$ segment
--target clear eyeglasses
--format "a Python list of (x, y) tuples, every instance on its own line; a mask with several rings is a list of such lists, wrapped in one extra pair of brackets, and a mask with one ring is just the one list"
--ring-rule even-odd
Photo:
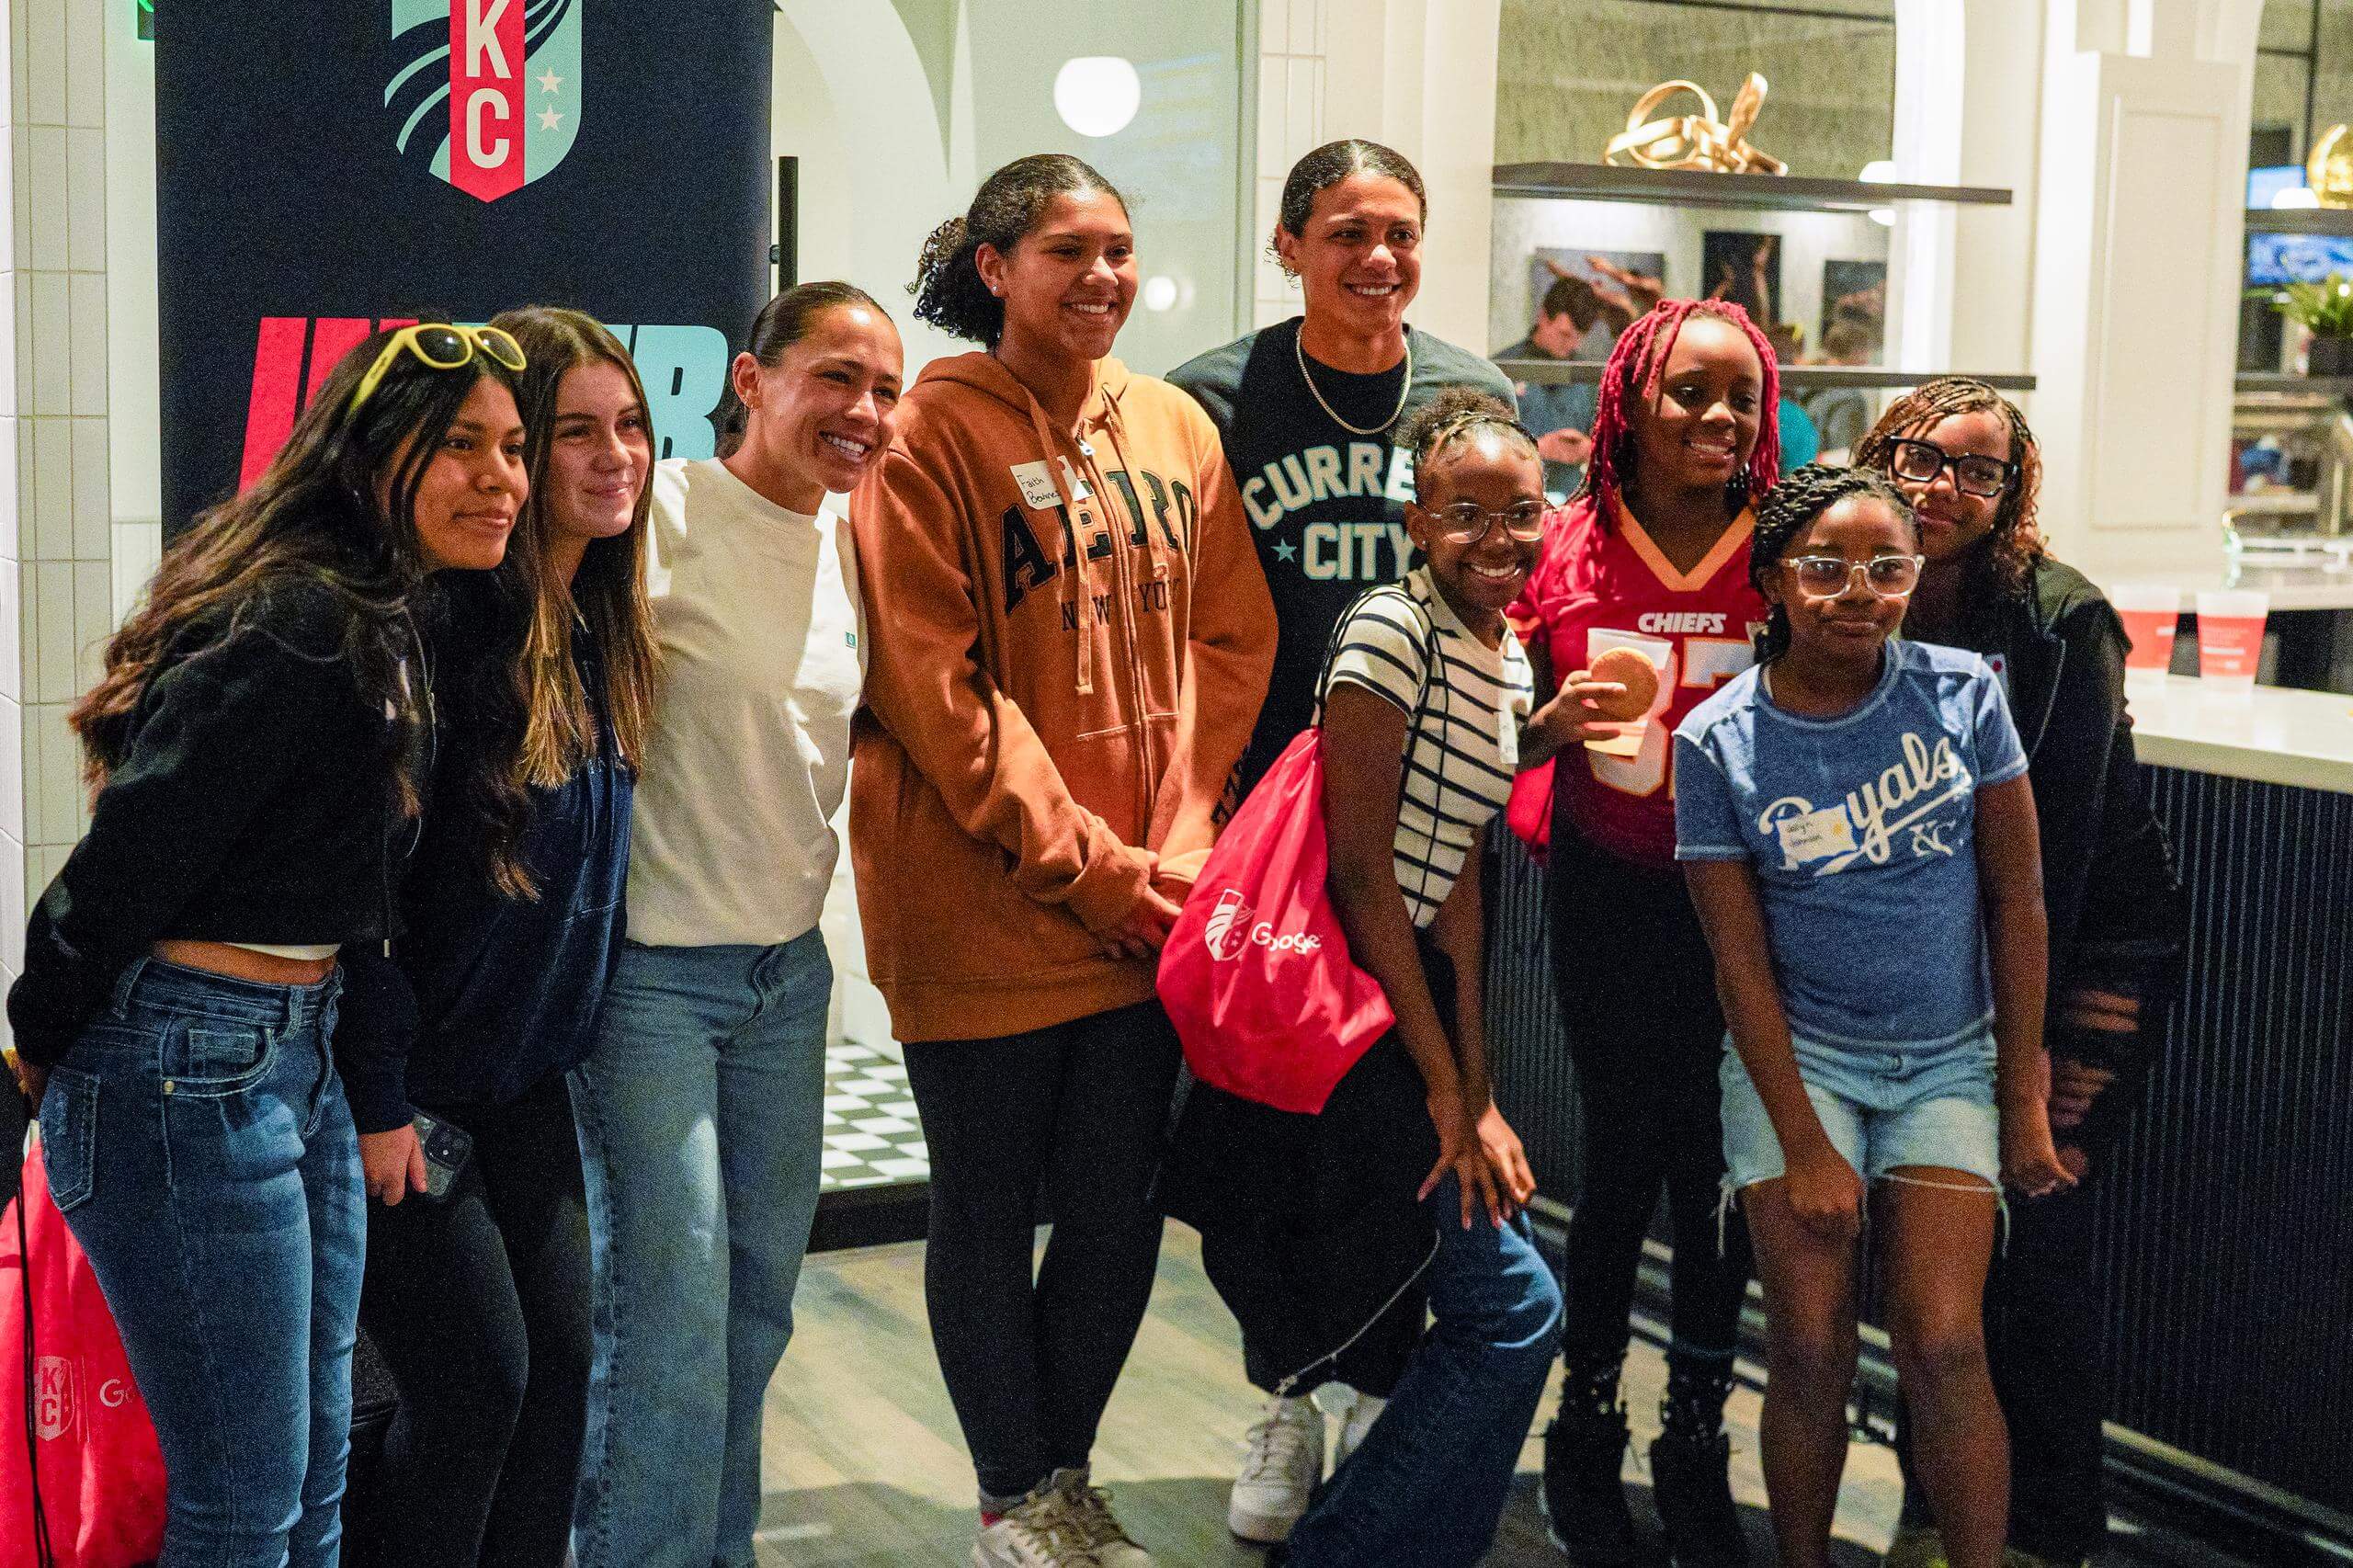
[(1511, 538), (1521, 542), (1535, 542), (1542, 538), (1546, 508), (1541, 503), (1529, 502), (1501, 510), (1489, 510), (1466, 500), (1428, 513), (1437, 521), (1440, 535), (1453, 544), (1467, 547), (1477, 545), (1495, 523), (1500, 521)]
[(1824, 599), (1837, 597), (1859, 579), (1877, 597), (1887, 599), (1904, 598), (1915, 588), (1926, 558), (1922, 555), (1882, 554), (1863, 562), (1850, 562), (1840, 556), (1810, 555), (1789, 558), (1781, 563), (1793, 573), (1800, 589), (1811, 598)]

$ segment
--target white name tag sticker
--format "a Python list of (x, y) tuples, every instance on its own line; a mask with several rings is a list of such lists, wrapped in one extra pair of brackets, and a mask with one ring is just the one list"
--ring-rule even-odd
[(1032, 508), (1050, 509), (1062, 505), (1062, 495), (1056, 485), (1051, 467), (1045, 460), (1012, 464), (1010, 471), (1027, 504)]
[(1852, 825), (1843, 804), (1781, 820), (1775, 825), (1786, 864), (1794, 867), (1854, 850), (1856, 846)]
[(1069, 460), (1066, 456), (1059, 457), (1063, 481), (1070, 491), (1074, 503), (1085, 502), (1092, 497), (1091, 488), (1085, 478)]

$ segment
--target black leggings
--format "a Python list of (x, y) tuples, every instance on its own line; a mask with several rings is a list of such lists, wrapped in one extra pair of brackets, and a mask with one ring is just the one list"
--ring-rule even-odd
[[(1003, 1039), (909, 1043), (904, 1056), (930, 1153), (931, 1185), (925, 1292), (935, 1349), (985, 1499), (1003, 1506), (1021, 1497), (1058, 1469), (1086, 1466), (1105, 1409), (1148, 1306), (1163, 1226), (1153, 1194), (1180, 1051), (1175, 1032), (1157, 1003), (1145, 1003)], [(1035, 1225), (1051, 1218), (1051, 1235), (1033, 1278)]]
[(383, 1358), (401, 1396), (372, 1486), (355, 1501), (347, 1560), (368, 1568), (557, 1568), (565, 1561), (584, 1429), (591, 1350), (591, 1267), (581, 1159), (567, 1083), (558, 1074), (506, 1107), (453, 1114), (449, 1119), (473, 1136), (473, 1153), (446, 1200), (435, 1204), (412, 1192), (394, 1207), (369, 1200), (367, 1263), (358, 1318)]
[(1720, 1359), (1732, 1353), (1751, 1261), (1747, 1235), (1736, 1211), (1726, 1216), (1723, 1249), (1719, 1255), (1717, 1210), (1723, 1175), (1719, 1078), (1725, 1028), (1714, 990), (1712, 959), (1678, 869), (1638, 866), (1589, 845), (1556, 817), (1548, 877), (1554, 975), (1583, 1108), (1580, 1185), (1565, 1244), (1563, 1358), (1571, 1367), (1597, 1370), (1618, 1366), (1627, 1350), (1636, 1271), (1662, 1187), (1667, 1195), (1672, 1226), (1672, 1331), (1679, 1356)]

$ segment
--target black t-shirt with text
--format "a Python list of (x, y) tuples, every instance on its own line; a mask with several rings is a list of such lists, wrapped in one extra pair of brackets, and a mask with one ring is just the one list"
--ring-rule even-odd
[[(1195, 358), (1167, 377), (1200, 403), (1221, 431), (1223, 449), (1244, 503), (1279, 618), (1279, 647), (1268, 693), (1241, 770), (1244, 788), (1255, 784), (1291, 739), (1313, 722), (1314, 692), (1330, 633), (1344, 611), (1366, 587), (1400, 580), (1411, 563), (1404, 506), (1413, 497), (1413, 456), (1394, 440), (1415, 412), (1449, 386), (1470, 385), (1514, 404), (1511, 383), (1485, 358), (1409, 327), (1407, 336), (1412, 382), (1394, 421), (1407, 363), (1370, 376), (1345, 372), (1308, 359), (1313, 390), (1302, 380), (1297, 340), (1302, 319), (1294, 317)], [(1362, 436), (1344, 426), (1317, 402), (1317, 392), (1347, 425), (1377, 433)]]

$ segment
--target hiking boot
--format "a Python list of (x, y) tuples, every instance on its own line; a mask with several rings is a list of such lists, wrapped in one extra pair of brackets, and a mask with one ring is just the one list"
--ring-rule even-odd
[(1623, 1458), (1630, 1437), (1622, 1405), (1605, 1412), (1564, 1407), (1545, 1432), (1540, 1498), (1551, 1542), (1582, 1568), (1624, 1568), (1635, 1559), (1634, 1526), (1621, 1478)]
[(1654, 1501), (1665, 1528), (1673, 1568), (1738, 1568), (1749, 1561), (1748, 1543), (1728, 1484), (1729, 1442), (1721, 1433), (1709, 1439), (1664, 1435), (1650, 1446)]

